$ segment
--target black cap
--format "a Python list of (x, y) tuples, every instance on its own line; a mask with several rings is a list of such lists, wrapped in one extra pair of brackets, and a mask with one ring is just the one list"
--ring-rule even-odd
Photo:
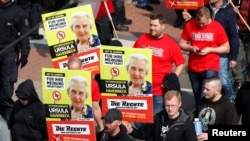
[(109, 109), (106, 113), (106, 115), (102, 118), (105, 119), (105, 122), (111, 123), (116, 120), (122, 121), (122, 115), (121, 111), (115, 108), (111, 109)]

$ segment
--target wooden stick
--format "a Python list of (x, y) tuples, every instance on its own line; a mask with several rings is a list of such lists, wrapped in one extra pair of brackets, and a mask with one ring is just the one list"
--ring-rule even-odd
[(107, 12), (109, 18), (111, 22), (115, 35), (117, 39), (118, 40), (119, 40), (115, 27), (111, 16), (107, 5), (106, 1), (104, 1), (105, 8)]
[[(241, 20), (245, 25), (248, 29), (250, 32), (250, 27), (249, 26), (244, 19), (240, 13), (241, 12), (236, 13), (238, 14)], [(229, 0), (231, 5), (234, 7), (232, 8), (236, 8), (232, 1), (230, 0)]]

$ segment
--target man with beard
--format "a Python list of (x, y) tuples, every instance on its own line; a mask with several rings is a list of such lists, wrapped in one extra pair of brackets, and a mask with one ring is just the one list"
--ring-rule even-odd
[[(184, 68), (185, 59), (184, 58), (180, 48), (176, 41), (168, 35), (164, 34), (165, 26), (166, 20), (165, 22), (165, 17), (161, 14), (150, 15), (149, 28), (150, 33), (147, 33), (142, 35), (138, 38), (133, 46), (135, 48), (145, 48), (152, 49), (152, 62), (154, 62), (152, 68), (152, 85), (153, 91), (152, 89), (153, 97), (153, 109), (154, 115), (162, 110), (164, 106), (163, 102), (163, 98), (162, 96), (164, 92), (162, 87), (164, 75), (174, 73), (179, 77), (180, 76)], [(138, 123), (134, 123), (137, 128), (144, 128), (145, 124)], [(173, 67), (175, 68), (173, 71)]]
[(104, 130), (98, 133), (97, 134), (97, 141), (134, 141), (127, 133), (127, 129), (124, 124), (123, 126), (122, 118), (122, 114), (119, 109), (114, 108), (113, 109), (109, 109), (106, 113), (106, 114), (103, 118), (105, 121), (105, 126)]
[[(162, 85), (164, 76), (173, 72), (178, 76), (180, 76), (184, 68), (184, 66), (185, 60), (183, 56), (180, 48), (177, 42), (167, 34), (164, 34), (165, 26), (166, 20), (165, 22), (165, 17), (161, 14), (157, 14), (155, 15), (151, 15), (149, 23), (149, 29), (150, 33), (147, 33), (142, 35), (138, 38), (133, 46), (135, 48), (147, 48), (152, 49), (152, 62), (154, 62), (152, 67), (153, 89), (153, 96), (154, 114), (155, 114), (159, 112), (163, 109), (163, 98), (162, 96), (164, 92), (163, 91)], [(175, 69), (173, 71), (172, 69), (172, 65), (174, 65)]]

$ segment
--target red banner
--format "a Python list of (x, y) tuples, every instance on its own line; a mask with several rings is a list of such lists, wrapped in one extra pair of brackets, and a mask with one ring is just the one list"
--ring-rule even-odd
[(49, 140), (50, 141), (94, 141), (96, 140), (94, 128), (94, 121), (92, 120), (88, 120), (84, 121), (47, 121), (48, 136)]
[(122, 113), (124, 122), (125, 121), (144, 122), (149, 123), (153, 123), (153, 100), (152, 95), (150, 96), (145, 96), (147, 95), (143, 96), (102, 96), (102, 111), (103, 117), (107, 111), (112, 108), (118, 108)]
[[(92, 71), (92, 74), (98, 74), (100, 71), (100, 53), (100, 48), (95, 48), (85, 52), (80, 52), (73, 56), (81, 59), (82, 63), (83, 70), (90, 71)], [(53, 61), (53, 64), (54, 68), (67, 69), (68, 69), (68, 67), (67, 63), (70, 57), (71, 56), (67, 57)]]
[(205, 3), (209, 0), (166, 0), (165, 3), (167, 8), (172, 9), (196, 9), (201, 6), (204, 6), (204, 2)]

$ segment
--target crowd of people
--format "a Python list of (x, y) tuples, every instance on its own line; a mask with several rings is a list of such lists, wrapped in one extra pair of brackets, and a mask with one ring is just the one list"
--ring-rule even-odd
[[(71, 79), (67, 91), (71, 101), (71, 114), (73, 119), (84, 118), (94, 118), (98, 128), (96, 136), (98, 141), (113, 140), (124, 140), (128, 141), (136, 139), (164, 141), (168, 140), (203, 141), (208, 140), (208, 125), (237, 125), (241, 116), (241, 125), (249, 125), (250, 113), (249, 97), (250, 67), (250, 31), (249, 27), (250, 21), (250, 2), (246, 0), (235, 0), (233, 4), (226, 0), (209, 0), (204, 6), (196, 9), (194, 13), (185, 13), (176, 10), (177, 19), (173, 26), (178, 27), (185, 23), (181, 36), (180, 41), (176, 41), (164, 32), (166, 27), (166, 20), (163, 14), (152, 14), (149, 18), (149, 33), (141, 34), (134, 43), (133, 48), (147, 48), (152, 50), (152, 72), (148, 72), (147, 65), (147, 58), (139, 54), (132, 54), (126, 68), (130, 76), (129, 91), (136, 94), (141, 93), (153, 93), (153, 105), (154, 123), (143, 123), (137, 122), (124, 125), (121, 112), (117, 109), (109, 109), (102, 119), (100, 103), (101, 95), (99, 90), (101, 73), (91, 77), (92, 97), (92, 107), (83, 102), (88, 98), (87, 85), (85, 78), (75, 77)], [(18, 69), (25, 67), (28, 63), (28, 58), (30, 50), (30, 40), (43, 39), (37, 28), (41, 18), (36, 15), (41, 15), (41, 10), (37, 0), (27, 3), (19, 1), (16, 5), (14, 0), (0, 0), (1, 19), (0, 24), (0, 30), (3, 35), (0, 38), (0, 128), (0, 139), (17, 141), (28, 140), (48, 140), (44, 109), (36, 91), (32, 80), (28, 79), (23, 82), (14, 90), (14, 86), (18, 76)], [(109, 0), (105, 2), (87, 2), (83, 0), (73, 6), (78, 6), (86, 4), (91, 4), (93, 10), (98, 36), (90, 35), (95, 43), (90, 45), (89, 37), (80, 36), (82, 31), (89, 33), (92, 28), (92, 24), (87, 14), (83, 12), (75, 13), (72, 17), (71, 28), (77, 38), (76, 43), (78, 52), (84, 51), (89, 48), (104, 45), (114, 45), (113, 30), (124, 31), (130, 30), (127, 25), (132, 24), (132, 20), (127, 18), (123, 1)], [(163, 91), (163, 78), (173, 73), (178, 77), (183, 73), (187, 61), (188, 75), (194, 96), (195, 106), (195, 111), (190, 114), (181, 107), (183, 101), (180, 89)], [(133, 4), (138, 8), (150, 11), (155, 11), (148, 3), (159, 4), (163, 1), (155, 0), (133, 0)], [(82, 70), (81, 59), (72, 57), (68, 63), (68, 68), (72, 70)], [(196, 135), (193, 123), (194, 118), (200, 118), (203, 133)], [(144, 78), (148, 73), (152, 73), (152, 84), (143, 79), (137, 80), (133, 77)], [(116, 29), (112, 28), (110, 18), (107, 13), (106, 6), (110, 10)], [(134, 63), (143, 65), (141, 73), (135, 73), (136, 67)], [(141, 87), (145, 82), (149, 89), (143, 92)], [(186, 61), (182, 51), (188, 52), (189, 57)], [(14, 92), (19, 100), (13, 101), (12, 97)], [(80, 97), (81, 104), (75, 102), (76, 97)], [(247, 59), (244, 65), (240, 57)], [(76, 89), (82, 85), (85, 89)], [(57, 6), (57, 10), (65, 6)], [(242, 68), (246, 68), (243, 74)], [(85, 27), (84, 30), (78, 27)], [(13, 43), (16, 39), (20, 40)], [(30, 14), (32, 10), (34, 15)], [(246, 82), (243, 81), (246, 76)]]

